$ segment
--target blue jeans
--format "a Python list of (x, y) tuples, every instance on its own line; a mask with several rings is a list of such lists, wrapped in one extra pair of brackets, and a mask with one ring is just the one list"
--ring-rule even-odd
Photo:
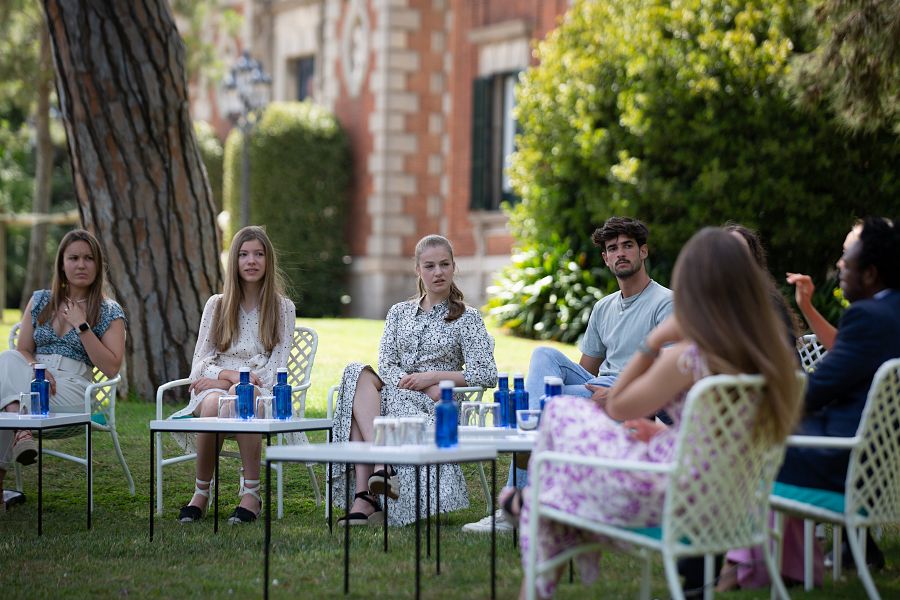
[[(525, 382), (525, 388), (529, 395), (529, 409), (540, 409), (540, 398), (544, 393), (544, 376), (553, 376), (563, 378), (563, 394), (590, 398), (591, 392), (583, 385), (588, 383), (610, 388), (616, 380), (616, 376), (609, 375), (595, 376), (578, 364), (572, 361), (561, 352), (555, 349), (546, 347), (538, 347), (532, 354)], [(516, 469), (516, 487), (523, 488), (527, 482), (527, 469)], [(513, 465), (511, 465), (506, 487), (511, 487), (513, 483)]]

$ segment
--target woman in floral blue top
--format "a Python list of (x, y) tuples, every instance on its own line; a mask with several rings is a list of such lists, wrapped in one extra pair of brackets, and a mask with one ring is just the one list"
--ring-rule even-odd
[[(125, 348), (125, 317), (121, 306), (103, 295), (105, 268), (104, 257), (97, 239), (85, 229), (68, 232), (60, 243), (56, 258), (52, 289), (35, 291), (24, 312), (19, 331), (17, 349), (0, 353), (0, 409), (11, 412), (19, 412), (19, 393), (29, 392), (35, 363), (46, 365), (46, 377), (50, 384), (50, 412), (85, 412), (84, 393), (92, 378), (92, 371), (95, 366), (109, 377), (114, 377), (121, 367)], [(35, 463), (38, 448), (29, 430), (9, 431), (0, 431), (0, 490), (12, 459), (24, 465)]]

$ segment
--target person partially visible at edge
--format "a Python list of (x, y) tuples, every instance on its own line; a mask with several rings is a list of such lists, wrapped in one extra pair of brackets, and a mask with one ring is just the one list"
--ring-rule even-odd
[[(884, 362), (900, 356), (900, 230), (887, 219), (870, 217), (855, 227), (838, 262), (839, 283), (844, 296), (851, 304), (841, 317), (831, 348), (809, 376), (804, 405), (804, 416), (797, 430), (798, 435), (849, 437), (855, 436), (875, 373)], [(789, 447), (777, 480), (782, 483), (844, 493), (849, 459), (849, 450)], [(755, 568), (753, 548), (728, 552), (728, 561), (739, 566), (720, 589), (735, 587), (756, 587), (769, 584), (764, 568)], [(786, 526), (784, 549), (785, 562), (798, 565), (795, 571), (784, 576), (802, 581), (802, 534), (790, 535)], [(883, 555), (870, 535), (867, 541), (867, 560), (883, 564)], [(817, 571), (821, 573), (822, 551), (816, 542), (815, 554)], [(797, 521), (794, 528), (802, 530)]]
[[(830, 349), (834, 343), (837, 330), (812, 304), (812, 299), (815, 288), (812, 278), (808, 275), (788, 272), (786, 276), (787, 283), (795, 286), (795, 300), (804, 318), (817, 339), (826, 349)], [(844, 253), (858, 240), (862, 225), (862, 221), (857, 221), (845, 238), (843, 245)]]
[[(206, 417), (217, 416), (219, 397), (235, 393), (240, 368), (248, 366), (255, 396), (272, 394), (278, 368), (286, 367), (289, 359), (296, 314), (294, 303), (286, 297), (274, 247), (264, 229), (258, 226), (247, 226), (235, 233), (229, 253), (223, 294), (211, 295), (204, 308), (192, 361), (189, 405), (170, 418), (189, 416)], [(197, 453), (194, 493), (189, 503), (181, 508), (178, 519), (183, 523), (197, 522), (206, 514), (216, 457), (224, 440), (222, 435), (216, 448), (216, 433), (172, 434), (186, 451)], [(260, 512), (259, 478), (261, 449), (261, 434), (237, 434), (236, 438), (242, 462), (239, 493), (240, 501), (228, 519), (230, 525), (256, 521)]]
[[(9, 350), (0, 354), (0, 408), (5, 411), (20, 412), (19, 394), (29, 392), (35, 364), (45, 364), (45, 374), (50, 386), (50, 411), (56, 413), (83, 413), (85, 409), (84, 393), (92, 382), (93, 368), (97, 367), (108, 377), (116, 377), (124, 358), (126, 321), (122, 306), (104, 295), (105, 261), (100, 244), (94, 235), (84, 230), (74, 230), (64, 236), (58, 247), (50, 290), (39, 290), (34, 292), (23, 313), (20, 325), (16, 350)], [(0, 492), (3, 492), (3, 481), (13, 459), (24, 466), (36, 462), (38, 448), (29, 430), (1, 430), (0, 435)], [(10, 498), (5, 501), (13, 505), (16, 499)]]
[[(374, 441), (374, 419), (379, 416), (400, 417), (424, 417), (428, 424), (435, 425), (435, 404), (440, 398), (439, 381), (450, 380), (457, 386), (495, 387), (497, 380), (497, 370), (493, 355), (494, 344), (477, 309), (464, 304), (463, 295), (454, 282), (456, 265), (450, 240), (438, 235), (427, 235), (415, 247), (415, 269), (418, 293), (414, 298), (393, 305), (388, 311), (379, 349), (377, 374), (371, 366), (356, 362), (348, 364), (344, 370), (334, 413), (333, 441)], [(349, 514), (337, 521), (340, 526), (376, 525), (383, 523), (384, 513), (380, 503), (385, 493), (389, 498), (389, 524), (398, 526), (413, 522), (419, 518), (416, 511), (416, 470), (408, 465), (387, 471), (388, 467), (359, 464), (352, 466), (334, 464), (330, 475), (334, 484), (333, 499), (343, 505), (346, 468), (352, 468), (351, 486), (355, 494)], [(436, 485), (437, 469), (420, 470), (421, 507), (426, 507), (426, 489), (440, 495), (440, 511), (448, 512), (469, 507), (466, 483), (459, 465), (440, 465), (440, 491)], [(426, 478), (430, 471), (430, 488)]]
[[(585, 333), (580, 342), (581, 357), (577, 365), (557, 349), (539, 346), (532, 354), (525, 384), (529, 397), (529, 408), (539, 408), (539, 400), (544, 390), (544, 378), (549, 375), (563, 379), (563, 394), (602, 399), (646, 335), (664, 321), (672, 313), (672, 292), (649, 277), (645, 263), (649, 253), (648, 244), (649, 230), (645, 224), (635, 218), (614, 216), (593, 232), (592, 241), (600, 250), (603, 261), (614, 275), (620, 289), (598, 301), (593, 307)], [(490, 533), (492, 517), (488, 516), (463, 526), (463, 532)], [(496, 510), (497, 531), (511, 531), (513, 527), (501, 510)], [(527, 472), (521, 467), (516, 473), (515, 485), (521, 489), (527, 482)], [(513, 486), (512, 466), (505, 486)]]
[[(549, 451), (612, 459), (666, 464), (673, 460), (688, 392), (698, 380), (717, 374), (761, 374), (767, 382), (766, 393), (757, 395), (758, 409), (745, 412), (743, 421), (734, 425), (720, 443), (740, 447), (752, 437), (779, 444), (790, 432), (800, 415), (801, 401), (792, 345), (785, 340), (782, 324), (769, 298), (770, 283), (740, 242), (721, 228), (705, 228), (692, 237), (679, 254), (673, 273), (674, 314), (647, 335), (609, 392), (591, 402), (576, 396), (560, 396), (549, 401), (543, 414), (533, 456)], [(667, 475), (663, 473), (629, 471), (551, 464), (540, 473), (540, 503), (580, 518), (622, 527), (659, 527), (664, 510)], [(513, 516), (521, 505), (523, 569), (528, 569), (527, 554), (534, 543), (539, 563), (552, 559), (576, 544), (606, 541), (602, 536), (556, 521), (539, 519), (536, 538), (529, 535), (529, 521), (534, 517), (529, 490), (522, 493), (508, 489), (501, 496), (501, 505)], [(599, 576), (600, 553), (596, 551), (579, 556), (576, 571), (589, 583)], [(543, 598), (552, 596), (561, 570), (537, 576), (537, 594)], [(671, 427), (643, 418), (664, 408), (672, 419)]]

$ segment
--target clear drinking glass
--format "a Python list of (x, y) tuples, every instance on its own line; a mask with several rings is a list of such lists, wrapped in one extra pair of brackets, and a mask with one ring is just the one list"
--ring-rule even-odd
[(525, 410), (516, 410), (516, 419), (517, 427), (519, 432), (525, 432), (536, 431), (538, 427), (541, 413), (540, 410), (529, 409)]
[(386, 446), (386, 423), (388, 419), (384, 417), (377, 417), (373, 419), (374, 438), (373, 445), (378, 446)]
[(472, 401), (466, 401), (461, 403), (460, 415), (461, 415), (460, 425), (465, 426), (477, 427), (481, 426), (480, 415), (480, 405), (483, 403)]
[(500, 427), (500, 403), (496, 402), (491, 402), (487, 403), (481, 403), (480, 410), (480, 427)]
[(19, 415), (32, 415), (39, 416), (41, 415), (40, 406), (40, 394), (37, 392), (27, 392), (19, 394)]
[(256, 398), (255, 418), (260, 419), (272, 419), (273, 417), (274, 396), (270, 395), (261, 395)]
[(223, 395), (219, 397), (218, 404), (218, 411), (217, 416), (221, 419), (232, 419), (236, 418), (236, 407), (237, 395)]

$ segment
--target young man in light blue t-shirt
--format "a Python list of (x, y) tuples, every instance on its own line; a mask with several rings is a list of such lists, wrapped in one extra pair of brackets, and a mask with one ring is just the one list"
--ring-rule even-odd
[[(602, 398), (649, 332), (667, 318), (672, 312), (672, 294), (670, 290), (652, 280), (647, 273), (644, 264), (648, 255), (647, 240), (649, 231), (641, 221), (627, 217), (611, 217), (591, 235), (593, 243), (600, 248), (603, 260), (616, 277), (620, 291), (606, 296), (596, 303), (592, 310), (587, 329), (579, 345), (582, 355), (577, 364), (559, 351), (548, 347), (539, 347), (532, 354), (525, 384), (529, 397), (530, 408), (538, 408), (540, 396), (544, 393), (544, 376), (555, 376), (563, 379), (563, 394)], [(473, 532), (490, 531), (490, 516), (477, 522), (465, 525), (462, 530)], [(497, 527), (499, 531), (511, 530), (513, 526), (504, 517), (502, 511), (497, 511)], [(516, 487), (524, 487), (527, 479), (527, 470), (517, 468)], [(506, 486), (513, 486), (512, 467)]]

